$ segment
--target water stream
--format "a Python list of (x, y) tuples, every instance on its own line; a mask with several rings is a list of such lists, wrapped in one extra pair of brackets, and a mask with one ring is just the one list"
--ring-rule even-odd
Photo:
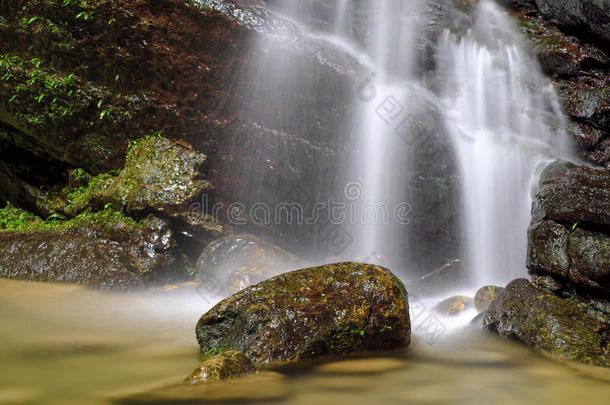
[[(0, 280), (0, 315), (3, 320), (0, 337), (0, 404), (85, 404), (138, 403), (133, 396), (180, 382), (198, 363), (199, 348), (194, 335), (194, 320), (214, 302), (191, 291), (175, 291), (125, 295), (96, 292), (81, 287)], [(284, 374), (268, 373), (218, 384), (198, 395), (196, 403), (328, 404), (413, 403), (515, 404), (517, 400), (524, 403), (569, 403), (606, 404), (610, 391), (610, 380), (606, 369), (598, 370), (572, 365), (567, 366), (548, 359), (515, 342), (475, 330), (456, 331), (430, 343), (423, 332), (414, 327), (413, 341), (408, 351), (394, 355), (325, 364), (308, 371)], [(155, 403), (176, 404), (177, 400), (158, 397)]]

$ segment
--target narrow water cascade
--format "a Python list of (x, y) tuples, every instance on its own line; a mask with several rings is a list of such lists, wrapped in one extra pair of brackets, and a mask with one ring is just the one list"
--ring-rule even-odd
[(472, 273), (475, 286), (493, 283), (501, 285), (517, 277), (525, 275), (526, 242), (525, 237), (530, 220), (531, 191), (537, 168), (542, 162), (569, 155), (564, 117), (555, 91), (549, 79), (543, 75), (537, 61), (531, 57), (511, 18), (492, 1), (481, 1), (477, 8), (473, 25), (464, 37), (459, 39), (447, 31), (441, 36), (438, 52), (438, 65), (442, 70), (448, 85), (442, 90), (443, 100), (447, 108), (444, 116), (458, 156), (462, 181), (463, 215), (462, 222), (466, 240), (465, 259)]

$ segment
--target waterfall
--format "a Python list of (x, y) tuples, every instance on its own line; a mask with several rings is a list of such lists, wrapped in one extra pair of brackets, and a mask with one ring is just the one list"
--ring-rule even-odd
[[(257, 136), (271, 156), (264, 161), (252, 162), (241, 168), (244, 183), (239, 200), (258, 201), (248, 190), (263, 190), (265, 170), (282, 164), (289, 135), (315, 148), (331, 140), (344, 139), (350, 156), (346, 163), (319, 177), (316, 184), (300, 185), (315, 198), (324, 198), (329, 189), (343, 196), (348, 207), (356, 207), (358, 212), (348, 212), (344, 224), (354, 242), (338, 258), (364, 260), (388, 266), (403, 278), (413, 278), (430, 271), (446, 260), (460, 256), (474, 284), (501, 283), (525, 274), (526, 232), (530, 215), (530, 187), (539, 163), (566, 152), (563, 143), (564, 121), (552, 86), (532, 57), (512, 18), (492, 1), (477, 2), (471, 18), (435, 0), (331, 1), (277, 0), (274, 9), (297, 34), (314, 44), (317, 59), (359, 81), (353, 94), (345, 96), (341, 87), (317, 77), (322, 70), (300, 58), (290, 58), (266, 38), (256, 41), (255, 84), (246, 91), (244, 107), (258, 128), (273, 128)], [(294, 155), (295, 162), (286, 163), (287, 169), (317, 165), (318, 157)], [(337, 93), (350, 112), (339, 116), (325, 105)], [(294, 46), (298, 41), (283, 39), (282, 46)], [(313, 255), (327, 242), (319, 238)], [(331, 128), (317, 121), (320, 116), (329, 120)], [(327, 59), (333, 52), (341, 55), (334, 60)], [(452, 180), (459, 184), (453, 196)], [(302, 239), (296, 243), (303, 250)]]
[(559, 103), (551, 83), (542, 73), (536, 61), (530, 56), (524, 44), (525, 40), (517, 31), (513, 21), (494, 2), (484, 1), (478, 5), (473, 25), (460, 41), (446, 30), (441, 39), (438, 50), (438, 64), (448, 81), (442, 93), (446, 107), (445, 116), (459, 160), (463, 190), (463, 228), (465, 232), (465, 257), (475, 282), (504, 284), (512, 279), (524, 275), (527, 242), (525, 237), (530, 217), (531, 202), (530, 195), (531, 182), (537, 166), (542, 162), (566, 151), (563, 134), (564, 122)]

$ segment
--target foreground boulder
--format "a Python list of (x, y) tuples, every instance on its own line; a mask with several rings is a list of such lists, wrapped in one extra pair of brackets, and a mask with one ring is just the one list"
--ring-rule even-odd
[(205, 360), (186, 380), (187, 383), (195, 384), (204, 383), (212, 383), (240, 376), (247, 373), (254, 371), (254, 367), (252, 363), (243, 353), (236, 351), (228, 351), (224, 353), (219, 354)]
[(196, 334), (203, 356), (231, 350), (241, 351), (258, 366), (270, 365), (329, 356), (342, 356), (354, 353), (396, 349), (407, 346), (410, 341), (410, 323), (406, 290), (398, 278), (386, 269), (377, 266), (347, 262), (304, 269), (280, 275), (244, 290), (221, 302), (201, 317), (196, 327)]
[(489, 330), (495, 331), (503, 336), (515, 338), (539, 351), (567, 360), (574, 360), (595, 365), (610, 366), (610, 359), (608, 351), (609, 330), (606, 326), (585, 314), (575, 305), (541, 289), (525, 279), (517, 279), (508, 284), (504, 291), (493, 301), (483, 316), (483, 326)]

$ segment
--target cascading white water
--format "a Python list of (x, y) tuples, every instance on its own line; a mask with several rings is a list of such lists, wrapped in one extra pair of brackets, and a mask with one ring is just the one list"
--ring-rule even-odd
[(447, 107), (445, 115), (458, 157), (461, 170), (464, 209), (463, 228), (466, 233), (466, 259), (477, 285), (485, 283), (504, 283), (518, 276), (524, 276), (527, 241), (525, 237), (530, 217), (531, 202), (530, 195), (531, 182), (537, 166), (542, 162), (565, 151), (563, 134), (564, 122), (559, 103), (550, 82), (542, 73), (536, 61), (529, 55), (522, 36), (518, 33), (511, 18), (493, 2), (484, 1), (479, 4), (474, 24), (460, 41), (447, 31), (441, 39), (438, 51), (438, 63), (448, 81), (448, 85), (443, 91)]
[[(391, 217), (396, 204), (411, 202), (416, 191), (409, 188), (420, 175), (421, 156), (429, 156), (414, 143), (413, 128), (422, 130), (425, 139), (437, 136), (454, 148), (462, 188), (463, 210), (461, 214), (463, 254), (475, 284), (502, 283), (525, 273), (526, 231), (530, 214), (530, 187), (537, 165), (555, 155), (563, 153), (562, 143), (563, 119), (552, 86), (528, 52), (512, 18), (493, 2), (485, 0), (477, 3), (472, 27), (459, 39), (447, 28), (438, 41), (435, 73), (428, 52), (440, 27), (457, 26), (449, 21), (454, 14), (431, 0), (401, 0), (313, 2), (302, 0), (276, 1), (276, 11), (293, 24), (295, 29), (309, 40), (340, 51), (361, 64), (360, 71), (366, 71), (365, 94), (353, 94), (354, 122), (345, 128), (352, 128), (356, 138), (352, 161), (337, 177), (358, 182), (360, 212), (348, 220), (354, 242), (341, 258), (383, 257), (379, 264), (390, 264), (393, 270), (408, 279), (431, 268), (408, 271), (413, 262), (410, 241), (422, 235), (414, 224), (374, 223), (366, 210), (374, 217), (380, 205), (384, 205)], [(326, 127), (311, 125), (325, 107), (315, 101), (321, 97), (314, 65), (303, 65), (303, 60), (278, 51), (274, 45), (263, 38), (257, 41), (256, 85), (245, 98), (253, 121), (278, 130), (260, 134), (266, 146), (268, 136), (291, 134), (318, 142), (338, 136)], [(244, 168), (245, 194), (262, 184), (263, 176), (251, 176), (258, 171), (256, 165), (270, 165), (273, 159)], [(428, 170), (431, 165), (446, 165), (446, 149), (437, 161), (427, 162), (427, 184), (435, 181), (436, 172)], [(449, 201), (439, 188), (432, 190), (432, 199)], [(444, 219), (434, 224), (436, 230), (448, 227)], [(345, 183), (338, 183), (334, 194), (343, 194)], [(441, 213), (430, 211), (428, 217), (446, 218)], [(434, 93), (421, 83), (427, 82)]]

